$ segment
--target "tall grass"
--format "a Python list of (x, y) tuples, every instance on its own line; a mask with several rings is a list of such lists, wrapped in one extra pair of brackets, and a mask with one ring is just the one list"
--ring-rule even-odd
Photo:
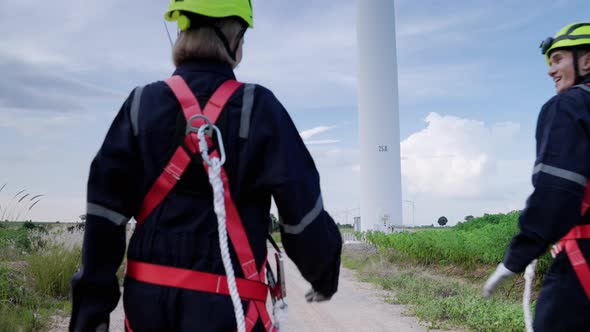
[(46, 317), (38, 313), (41, 306), (46, 306), (41, 299), (27, 290), (25, 286), (25, 277), (21, 272), (0, 266), (0, 331), (14, 332), (31, 331), (39, 330), (46, 325), (42, 322)]
[(47, 231), (39, 226), (25, 223), (19, 227), (12, 225), (0, 229), (0, 331), (42, 331), (50, 323), (50, 318), (58, 309), (68, 311), (70, 292), (70, 279), (80, 265), (83, 232), (79, 231), (71, 233), (62, 228), (57, 228)]
[(27, 257), (27, 272), (33, 282), (35, 290), (43, 294), (54, 298), (65, 299), (69, 297), (70, 293), (70, 281), (73, 274), (79, 269), (81, 262), (81, 249), (83, 232), (79, 230), (72, 232), (63, 231), (62, 229), (44, 234), (41, 234), (38, 243), (43, 247), (35, 251)]
[(54, 245), (41, 252), (36, 252), (30, 255), (27, 260), (28, 264), (27, 271), (33, 282), (35, 290), (45, 295), (60, 299), (65, 299), (69, 298), (70, 292), (70, 280), (72, 276), (79, 268), (81, 259), (80, 248), (76, 247), (71, 249), (61, 245)]

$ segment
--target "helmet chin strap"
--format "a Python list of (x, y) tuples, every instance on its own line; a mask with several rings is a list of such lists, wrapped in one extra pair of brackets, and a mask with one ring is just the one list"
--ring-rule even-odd
[(574, 75), (575, 73), (574, 85), (580, 84), (582, 82), (583, 78), (580, 74), (578, 62), (579, 60), (578, 55), (579, 53), (575, 47), (572, 51), (573, 57)]

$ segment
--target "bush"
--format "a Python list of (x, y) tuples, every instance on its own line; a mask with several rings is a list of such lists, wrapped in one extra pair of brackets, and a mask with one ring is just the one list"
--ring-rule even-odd
[[(367, 232), (364, 237), (378, 248), (386, 250), (390, 248), (426, 264), (441, 264), (441, 262), (455, 264), (470, 269), (478, 264), (495, 265), (502, 261), (506, 250), (512, 238), (518, 231), (517, 221), (520, 213), (516, 211), (506, 214), (486, 215), (458, 225), (446, 231), (426, 230), (412, 233), (408, 232), (388, 234), (377, 232)], [(537, 271), (544, 273), (550, 264), (551, 258), (547, 253), (539, 260)]]
[(71, 249), (63, 245), (50, 245), (42, 251), (31, 254), (28, 258), (27, 274), (31, 277), (35, 290), (45, 295), (60, 299), (64, 299), (70, 296), (70, 280), (73, 274), (79, 269), (81, 261), (81, 250), (79, 246), (75, 246)]
[(0, 303), (0, 331), (5, 332), (41, 331), (46, 324), (40, 316), (36, 314), (35, 310), (30, 308), (22, 308)]
[(0, 304), (8, 305), (6, 304), (17, 305), (23, 303), (24, 292), (24, 288), (19, 282), (21, 278), (16, 271), (11, 270), (7, 268), (0, 267)]

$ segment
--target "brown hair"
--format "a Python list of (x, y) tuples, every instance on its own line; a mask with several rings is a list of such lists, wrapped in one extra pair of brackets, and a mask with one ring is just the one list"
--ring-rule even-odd
[[(195, 29), (189, 29), (180, 33), (173, 48), (172, 55), (175, 66), (178, 66), (183, 63), (191, 60), (206, 59), (229, 63), (233, 68), (236, 63), (228, 53), (221, 39), (215, 32), (213, 27), (206, 25)], [(236, 18), (231, 17), (218, 20), (219, 28), (226, 37), (231, 49), (235, 50), (241, 36), (240, 33), (243, 28), (243, 22)]]

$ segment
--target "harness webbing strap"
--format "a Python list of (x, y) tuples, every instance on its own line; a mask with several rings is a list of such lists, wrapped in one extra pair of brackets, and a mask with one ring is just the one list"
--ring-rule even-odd
[[(259, 274), (251, 247), (240, 217), (231, 195), (228, 178), (224, 168), (222, 167), (220, 174), (223, 183), (224, 191), (225, 205), (227, 220), (226, 219), (228, 234), (235, 250), (245, 278), (251, 280), (260, 280)], [(218, 151), (215, 151), (210, 154), (210, 158), (219, 157)], [(203, 161), (204, 168), (208, 171), (209, 165)]]
[[(219, 294), (225, 295), (229, 295), (229, 291), (226, 276), (211, 273), (201, 272), (193, 270), (147, 263), (129, 260), (127, 268), (127, 275), (135, 280), (153, 284)], [(263, 283), (244, 279), (236, 278), (237, 285), (240, 296), (243, 300), (266, 301), (268, 293), (268, 286)]]
[(574, 228), (560, 240), (560, 244), (565, 250), (576, 274), (589, 300), (590, 298), (590, 268), (580, 248), (577, 239), (590, 239), (590, 225), (579, 225)]
[[(142, 206), (136, 218), (137, 222), (137, 226), (141, 225), (156, 207), (159, 206), (175, 185), (182, 175), (190, 162), (190, 156), (186, 153), (182, 147), (178, 147), (162, 173), (150, 189), (144, 198)], [(195, 115), (201, 114), (201, 109), (196, 98), (182, 77), (175, 75), (166, 80), (167, 83), (180, 103), (185, 117), (187, 121)], [(232, 80), (227, 80), (214, 93), (206, 106), (203, 114), (213, 123), (215, 123), (230, 97), (243, 83)], [(196, 143), (196, 133), (192, 132), (187, 137), (185, 141), (193, 154), (198, 150)], [(197, 127), (205, 124), (205, 120), (201, 118), (195, 118), (192, 125)]]
[(150, 189), (148, 193), (144, 198), (142, 205), (136, 219), (137, 223), (136, 227), (140, 226), (156, 207), (160, 205), (161, 203), (170, 192), (181, 177), (191, 160), (190, 156), (186, 152), (182, 147), (178, 147), (164, 170)]
[[(265, 306), (268, 288), (264, 283), (265, 277), (265, 265), (258, 271), (252, 250), (240, 216), (231, 195), (228, 178), (223, 166), (220, 173), (224, 189), (224, 196), (226, 213), (227, 231), (241, 266), (245, 279), (236, 279), (241, 299), (251, 300), (246, 314), (247, 332), (252, 330), (259, 316), (267, 331), (276, 331)], [(138, 280), (166, 286), (177, 287), (223, 294), (229, 294), (226, 277), (202, 272), (139, 262), (129, 261), (128, 270), (128, 275)], [(211, 123), (215, 123), (229, 99), (242, 83), (231, 80), (224, 82), (213, 94), (204, 109), (202, 113), (198, 101), (184, 80), (179, 76), (173, 76), (166, 81), (181, 105), (185, 117), (187, 121), (187, 127), (197, 128), (205, 124), (206, 120), (200, 117), (192, 117), (203, 114)], [(191, 158), (183, 147), (178, 147), (165, 169), (152, 186), (145, 198), (137, 218), (137, 226), (141, 225), (154, 209), (165, 199), (184, 172), (190, 162)], [(189, 131), (186, 136), (185, 141), (186, 145), (193, 154), (198, 152), (198, 139), (195, 131)], [(213, 151), (209, 157), (219, 157), (218, 151)], [(202, 162), (207, 172), (209, 166), (206, 162)], [(210, 146), (212, 142), (208, 137), (207, 141)], [(264, 297), (261, 293), (264, 286)]]
[(569, 260), (589, 300), (590, 298), (590, 268), (581, 250), (577, 241), (579, 239), (590, 239), (590, 225), (580, 225), (573, 228), (559, 241), (552, 251), (552, 253), (555, 257), (561, 250), (565, 250)]

